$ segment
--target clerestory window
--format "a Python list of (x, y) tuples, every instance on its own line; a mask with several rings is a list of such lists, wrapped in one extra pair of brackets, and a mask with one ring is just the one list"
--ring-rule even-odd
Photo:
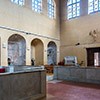
[(34, 10), (36, 12), (41, 13), (42, 9), (42, 0), (32, 0), (32, 10)]
[(68, 0), (67, 5), (67, 18), (69, 19), (74, 18), (80, 16), (80, 0)]
[(48, 14), (49, 18), (54, 18), (55, 16), (55, 9), (54, 2), (55, 1), (51, 0), (46, 1), (48, 2)]
[(25, 1), (23, 0), (12, 0), (10, 1), (19, 5), (23, 6)]
[(100, 11), (100, 0), (88, 0), (88, 14)]

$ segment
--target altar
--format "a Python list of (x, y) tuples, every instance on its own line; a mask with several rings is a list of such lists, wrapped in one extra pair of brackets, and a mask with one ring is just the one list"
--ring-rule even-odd
[(100, 67), (89, 67), (81, 66), (83, 67), (76, 66), (78, 67), (74, 66), (54, 66), (54, 79), (59, 80), (64, 80), (68, 81), (81, 82), (91, 83), (100, 84)]
[[(44, 97), (46, 97), (46, 73), (45, 68), (44, 70), (42, 66), (40, 67), (34, 67), (30, 66), (32, 67), (26, 66), (19, 66), (17, 67), (16, 65), (16, 67), (12, 69), (11, 67), (10, 70), (10, 71), (7, 69), (6, 72), (2, 73), (0, 73), (0, 100), (35, 100), (40, 99)], [(8, 66), (7, 68), (10, 68)]]

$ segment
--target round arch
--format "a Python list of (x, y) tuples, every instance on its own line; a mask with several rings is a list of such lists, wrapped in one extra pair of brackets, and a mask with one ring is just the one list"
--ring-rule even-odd
[(11, 35), (8, 39), (8, 65), (26, 65), (26, 42), (24, 37), (18, 34), (15, 34)]
[[(33, 66), (34, 64), (37, 65), (43, 65), (44, 63), (44, 51), (43, 53), (44, 49), (43, 43), (40, 39), (36, 38), (32, 40), (31, 45), (31, 61)], [(34, 62), (35, 60), (35, 64)]]
[(57, 63), (57, 46), (55, 42), (51, 41), (48, 43), (47, 50), (47, 59), (48, 65), (56, 65)]

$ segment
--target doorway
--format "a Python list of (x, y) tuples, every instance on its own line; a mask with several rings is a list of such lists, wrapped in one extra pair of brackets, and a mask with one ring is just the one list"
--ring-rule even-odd
[(87, 48), (87, 66), (92, 66), (99, 67), (100, 65), (100, 47), (96, 47), (98, 48)]

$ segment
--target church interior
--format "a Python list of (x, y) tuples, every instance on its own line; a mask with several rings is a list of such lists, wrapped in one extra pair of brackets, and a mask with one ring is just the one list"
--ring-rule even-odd
[(100, 100), (100, 21), (99, 23), (100, 17), (100, 0), (1, 0), (0, 5), (0, 100)]

